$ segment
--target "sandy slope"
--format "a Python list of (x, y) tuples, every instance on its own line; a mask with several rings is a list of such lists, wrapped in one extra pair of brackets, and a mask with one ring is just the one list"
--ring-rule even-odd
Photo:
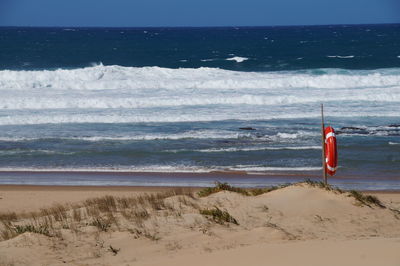
[[(47, 237), (41, 234), (25, 233), (9, 240), (0, 242), (0, 261), (5, 265), (396, 265), (400, 265), (400, 215), (390, 209), (362, 205), (347, 194), (342, 194), (302, 184), (288, 187), (257, 196), (244, 196), (237, 193), (223, 191), (201, 199), (184, 196), (173, 196), (163, 200), (168, 208), (150, 211), (150, 217), (141, 223), (120, 218), (117, 226), (113, 225), (108, 232), (101, 232), (96, 227), (84, 224), (77, 225), (74, 229), (61, 229), (59, 237)], [(218, 224), (199, 213), (199, 209), (211, 209), (216, 207), (227, 211), (238, 221), (239, 225), (228, 223)], [(397, 206), (400, 198), (393, 195), (384, 199), (389, 208)], [(115, 255), (110, 250), (110, 246), (120, 251)]]

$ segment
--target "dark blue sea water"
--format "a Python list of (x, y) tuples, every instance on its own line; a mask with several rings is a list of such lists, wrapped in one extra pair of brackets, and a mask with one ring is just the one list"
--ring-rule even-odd
[[(227, 69), (237, 71), (284, 71), (327, 68), (344, 69), (374, 69), (399, 67), (400, 24), (391, 24), (387, 25), (359, 25), (278, 27), (208, 28), (111, 28), (0, 28), (0, 69), (25, 70), (38, 70), (62, 68), (70, 69), (87, 67), (93, 64), (114, 65), (129, 67), (137, 67), (156, 66), (166, 68), (193, 68), (206, 67)], [(239, 63), (228, 58), (241, 57), (249, 59)]]
[[(147, 172), (181, 172), (242, 171), (269, 176), (302, 174), (317, 177), (320, 173), (321, 156), (320, 141), (320, 104), (324, 102), (327, 122), (338, 131), (339, 167), (336, 180), (349, 179), (379, 180), (387, 188), (400, 181), (400, 25), (390, 25), (210, 28), (0, 28), (0, 170), (89, 170)], [(0, 183), (25, 183), (27, 177), (4, 175), (0, 176)], [(115, 184), (123, 183), (121, 177), (116, 176), (104, 183)], [(64, 176), (54, 183), (68, 184), (68, 177)], [(29, 183), (41, 182), (30, 177)], [(253, 130), (241, 129), (250, 126)]]

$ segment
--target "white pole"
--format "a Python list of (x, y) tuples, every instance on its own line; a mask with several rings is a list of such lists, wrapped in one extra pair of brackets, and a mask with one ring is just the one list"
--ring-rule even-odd
[(321, 127), (322, 145), (322, 168), (324, 184), (327, 185), (327, 176), (326, 169), (325, 152), (325, 135), (324, 131), (325, 127), (324, 122), (324, 115), (323, 104), (321, 104)]

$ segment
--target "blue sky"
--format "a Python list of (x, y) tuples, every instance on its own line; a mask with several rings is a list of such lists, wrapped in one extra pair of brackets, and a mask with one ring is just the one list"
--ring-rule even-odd
[(107, 26), (112, 27), (169, 26), (258, 26), (283, 25), (348, 24), (391, 23), (400, 23), (400, 0), (0, 0), (0, 26)]

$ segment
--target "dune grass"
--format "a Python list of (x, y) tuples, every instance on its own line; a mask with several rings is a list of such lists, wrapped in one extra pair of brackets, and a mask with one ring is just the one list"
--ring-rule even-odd
[[(309, 179), (305, 180), (297, 183), (288, 183), (281, 185), (262, 188), (251, 188), (247, 189), (235, 187), (225, 183), (216, 182), (214, 187), (204, 188), (198, 192), (198, 197), (206, 197), (212, 194), (222, 191), (229, 191), (238, 193), (247, 196), (256, 196), (283, 188), (293, 185), (301, 184), (305, 184), (309, 186), (314, 187), (341, 194), (346, 192), (337, 187), (325, 183), (321, 181), (316, 181)], [(375, 206), (382, 208), (387, 208), (376, 196), (366, 195), (360, 192), (355, 190), (348, 191), (348, 196), (355, 198), (361, 205), (370, 206), (368, 207)]]
[(255, 196), (270, 192), (278, 189), (286, 187), (292, 185), (289, 183), (283, 184), (278, 186), (274, 186), (261, 188), (249, 188), (245, 189), (245, 188), (236, 187), (232, 186), (227, 183), (215, 182), (215, 186), (213, 187), (209, 187), (201, 189), (197, 194), (200, 197), (206, 197), (212, 194), (217, 193), (221, 191), (228, 191), (237, 193), (241, 194), (245, 196)]
[(127, 197), (116, 197), (107, 195), (102, 197), (88, 199), (79, 204), (57, 204), (39, 211), (18, 214), (14, 212), (0, 213), (0, 240), (6, 240), (26, 232), (31, 232), (44, 235), (51, 237), (60, 235), (60, 229), (71, 229), (76, 230), (87, 225), (96, 227), (101, 232), (107, 232), (115, 228), (119, 229), (119, 225), (118, 220), (123, 219), (127, 220), (138, 226), (143, 226), (143, 222), (151, 217), (151, 213), (161, 211), (166, 213), (166, 215), (176, 212), (173, 206), (169, 206), (164, 200), (170, 197), (180, 196), (179, 202), (181, 206), (186, 204), (191, 208), (198, 208), (198, 205), (190, 201), (195, 199), (191, 190), (183, 189), (177, 189), (161, 193), (145, 194), (137, 196)]
[(214, 187), (210, 187), (204, 188), (197, 193), (199, 197), (205, 197), (218, 192), (223, 191), (229, 191), (234, 192), (247, 196), (251, 195), (250, 194), (246, 189), (235, 187), (232, 186), (227, 183), (215, 182), (215, 186)]
[(349, 196), (350, 196), (356, 199), (361, 205), (365, 205), (371, 207), (371, 205), (374, 205), (381, 208), (386, 208), (386, 206), (375, 196), (370, 195), (366, 195), (358, 191), (352, 190), (349, 192)]
[[(219, 224), (239, 224), (237, 220), (225, 210), (221, 210), (216, 206), (210, 209), (201, 204), (191, 191), (179, 189), (161, 193), (145, 194), (129, 197), (122, 197), (106, 196), (88, 199), (78, 204), (57, 204), (39, 211), (18, 214), (14, 212), (0, 213), (0, 241), (9, 239), (26, 232), (30, 232), (52, 237), (60, 236), (61, 229), (70, 229), (77, 234), (82, 227), (93, 226), (101, 233), (116, 230), (130, 230), (134, 232), (145, 232), (137, 235), (158, 241), (157, 233), (148, 231), (145, 226), (149, 219), (159, 217), (171, 217), (179, 220), (185, 208), (197, 211), (202, 215)], [(297, 183), (263, 188), (238, 188), (225, 183), (216, 183), (214, 187), (201, 189), (197, 194), (201, 198), (222, 191), (230, 191), (246, 196), (256, 196), (283, 188), (292, 185), (306, 185), (346, 195), (353, 198), (361, 205), (372, 207), (387, 208), (376, 196), (366, 195), (354, 190), (347, 192), (321, 182), (309, 180)], [(121, 228), (121, 221), (126, 221), (130, 228)], [(176, 196), (173, 204), (166, 199)], [(393, 212), (399, 212), (391, 208)]]
[(202, 209), (200, 210), (200, 214), (209, 217), (215, 222), (219, 224), (231, 223), (236, 225), (240, 225), (239, 224), (235, 218), (230, 215), (227, 211), (223, 211), (219, 209), (219, 208), (215, 206), (213, 209)]
[(341, 194), (345, 192), (344, 191), (337, 187), (333, 186), (329, 184), (325, 184), (324, 182), (320, 181), (315, 181), (310, 179), (306, 179), (305, 181), (298, 183), (304, 183), (310, 186), (315, 187), (316, 187), (330, 191), (333, 191)]
[(18, 235), (26, 232), (30, 232), (40, 234), (51, 237), (52, 236), (54, 236), (50, 233), (49, 226), (45, 224), (36, 225), (30, 224), (26, 224), (28, 225), (16, 225), (14, 228), (16, 234)]

